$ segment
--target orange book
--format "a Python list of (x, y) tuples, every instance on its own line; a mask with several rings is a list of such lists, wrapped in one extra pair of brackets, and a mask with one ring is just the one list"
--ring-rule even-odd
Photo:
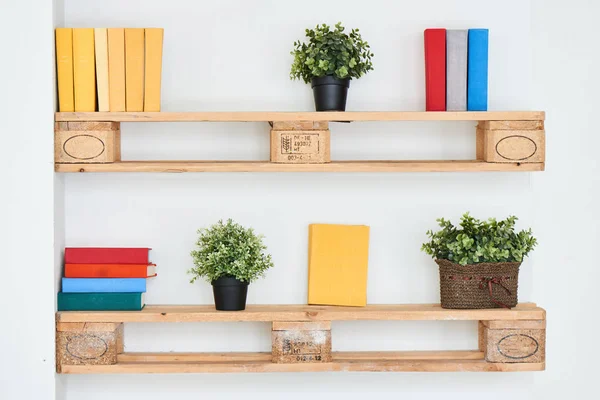
[(65, 266), (64, 277), (69, 278), (144, 278), (156, 276), (156, 264), (145, 265), (147, 264), (72, 264), (66, 263)]

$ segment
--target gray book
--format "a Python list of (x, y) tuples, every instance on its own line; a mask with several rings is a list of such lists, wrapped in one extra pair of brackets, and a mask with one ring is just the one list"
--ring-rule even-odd
[(446, 84), (446, 107), (447, 111), (467, 111), (467, 60), (468, 38), (468, 30), (447, 30), (446, 35), (446, 55), (447, 59)]

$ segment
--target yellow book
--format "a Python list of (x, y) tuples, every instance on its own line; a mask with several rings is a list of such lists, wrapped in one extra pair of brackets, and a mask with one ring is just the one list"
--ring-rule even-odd
[(91, 112), (96, 111), (96, 91), (95, 68), (94, 43), (94, 28), (73, 28), (73, 58), (74, 84), (75, 112)]
[(162, 63), (163, 41), (163, 35), (164, 29), (160, 28), (145, 28), (145, 73), (144, 96), (144, 111), (155, 112), (159, 112), (161, 103), (161, 81)]
[(144, 28), (125, 28), (125, 54), (126, 102), (126, 111), (143, 111), (144, 93)]
[(64, 112), (71, 112), (75, 111), (74, 106), (73, 66), (73, 35), (72, 28), (57, 28), (55, 33), (56, 47), (57, 77), (58, 87), (59, 111)]
[(107, 28), (108, 52), (109, 92), (109, 111), (114, 112), (123, 112), (126, 110), (125, 103), (125, 37), (123, 28)]
[(362, 225), (345, 225), (311, 224), (309, 228), (309, 249), (308, 304), (350, 306), (366, 306), (369, 236), (369, 227)]
[(107, 33), (107, 28), (95, 28), (94, 34), (95, 42), (96, 77), (97, 83), (98, 111), (103, 112), (109, 111), (109, 93), (108, 60)]

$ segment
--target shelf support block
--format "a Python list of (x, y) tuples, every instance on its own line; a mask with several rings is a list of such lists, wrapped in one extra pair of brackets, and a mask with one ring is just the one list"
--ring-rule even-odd
[(274, 163), (303, 164), (317, 164), (328, 163), (331, 161), (330, 152), (330, 130), (326, 121), (273, 121), (271, 132), (271, 148), (270, 161)]
[(121, 160), (120, 122), (55, 122), (55, 162), (59, 164), (80, 163), (111, 163)]
[(62, 365), (112, 365), (117, 363), (117, 355), (124, 352), (124, 323), (68, 323), (58, 322), (56, 329), (56, 356), (57, 372), (61, 372)]
[(327, 363), (332, 361), (331, 346), (331, 321), (316, 321), (314, 322), (273, 322), (272, 329), (272, 363)]
[[(529, 320), (479, 321), (483, 326), (483, 343), (485, 356), (485, 360), (492, 363), (545, 363), (545, 341), (546, 325), (545, 320)], [(482, 343), (480, 338), (480, 346)]]
[(480, 121), (477, 126), (476, 135), (476, 159), (493, 163), (545, 163), (545, 138), (544, 121), (540, 120), (533, 121)]

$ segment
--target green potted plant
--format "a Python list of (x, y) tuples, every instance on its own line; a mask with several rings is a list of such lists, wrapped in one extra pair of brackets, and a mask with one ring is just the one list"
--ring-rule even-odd
[(192, 251), (191, 255), (195, 266), (187, 272), (192, 275), (191, 283), (202, 277), (212, 284), (216, 309), (226, 311), (236, 311), (245, 309), (248, 285), (251, 282), (264, 275), (265, 271), (273, 266), (271, 255), (265, 253), (266, 247), (263, 243), (263, 236), (255, 234), (252, 228), (245, 228), (228, 218), (226, 224), (221, 220), (208, 228), (198, 230), (199, 237), (196, 243), (197, 249)]
[(313, 29), (305, 29), (308, 44), (300, 41), (294, 42), (294, 49), (291, 53), (294, 57), (290, 75), (290, 79), (301, 79), (312, 85), (316, 111), (345, 111), (347, 93), (351, 79), (359, 78), (369, 71), (373, 70), (372, 57), (369, 44), (362, 39), (359, 29), (354, 29), (348, 34), (344, 32), (344, 27), (338, 22), (333, 30), (326, 24), (318, 25)]
[(519, 268), (523, 260), (538, 243), (532, 235), (531, 229), (515, 232), (516, 216), (510, 216), (501, 222), (493, 218), (483, 221), (476, 219), (465, 213), (460, 220), (460, 227), (456, 227), (449, 221), (442, 218), (437, 220), (441, 228), (438, 232), (428, 231), (429, 242), (423, 244), (422, 250), (434, 258), (439, 267), (441, 302), (442, 308), (463, 309), (496, 308), (501, 307), (510, 308), (516, 306), (518, 301), (517, 293)]

